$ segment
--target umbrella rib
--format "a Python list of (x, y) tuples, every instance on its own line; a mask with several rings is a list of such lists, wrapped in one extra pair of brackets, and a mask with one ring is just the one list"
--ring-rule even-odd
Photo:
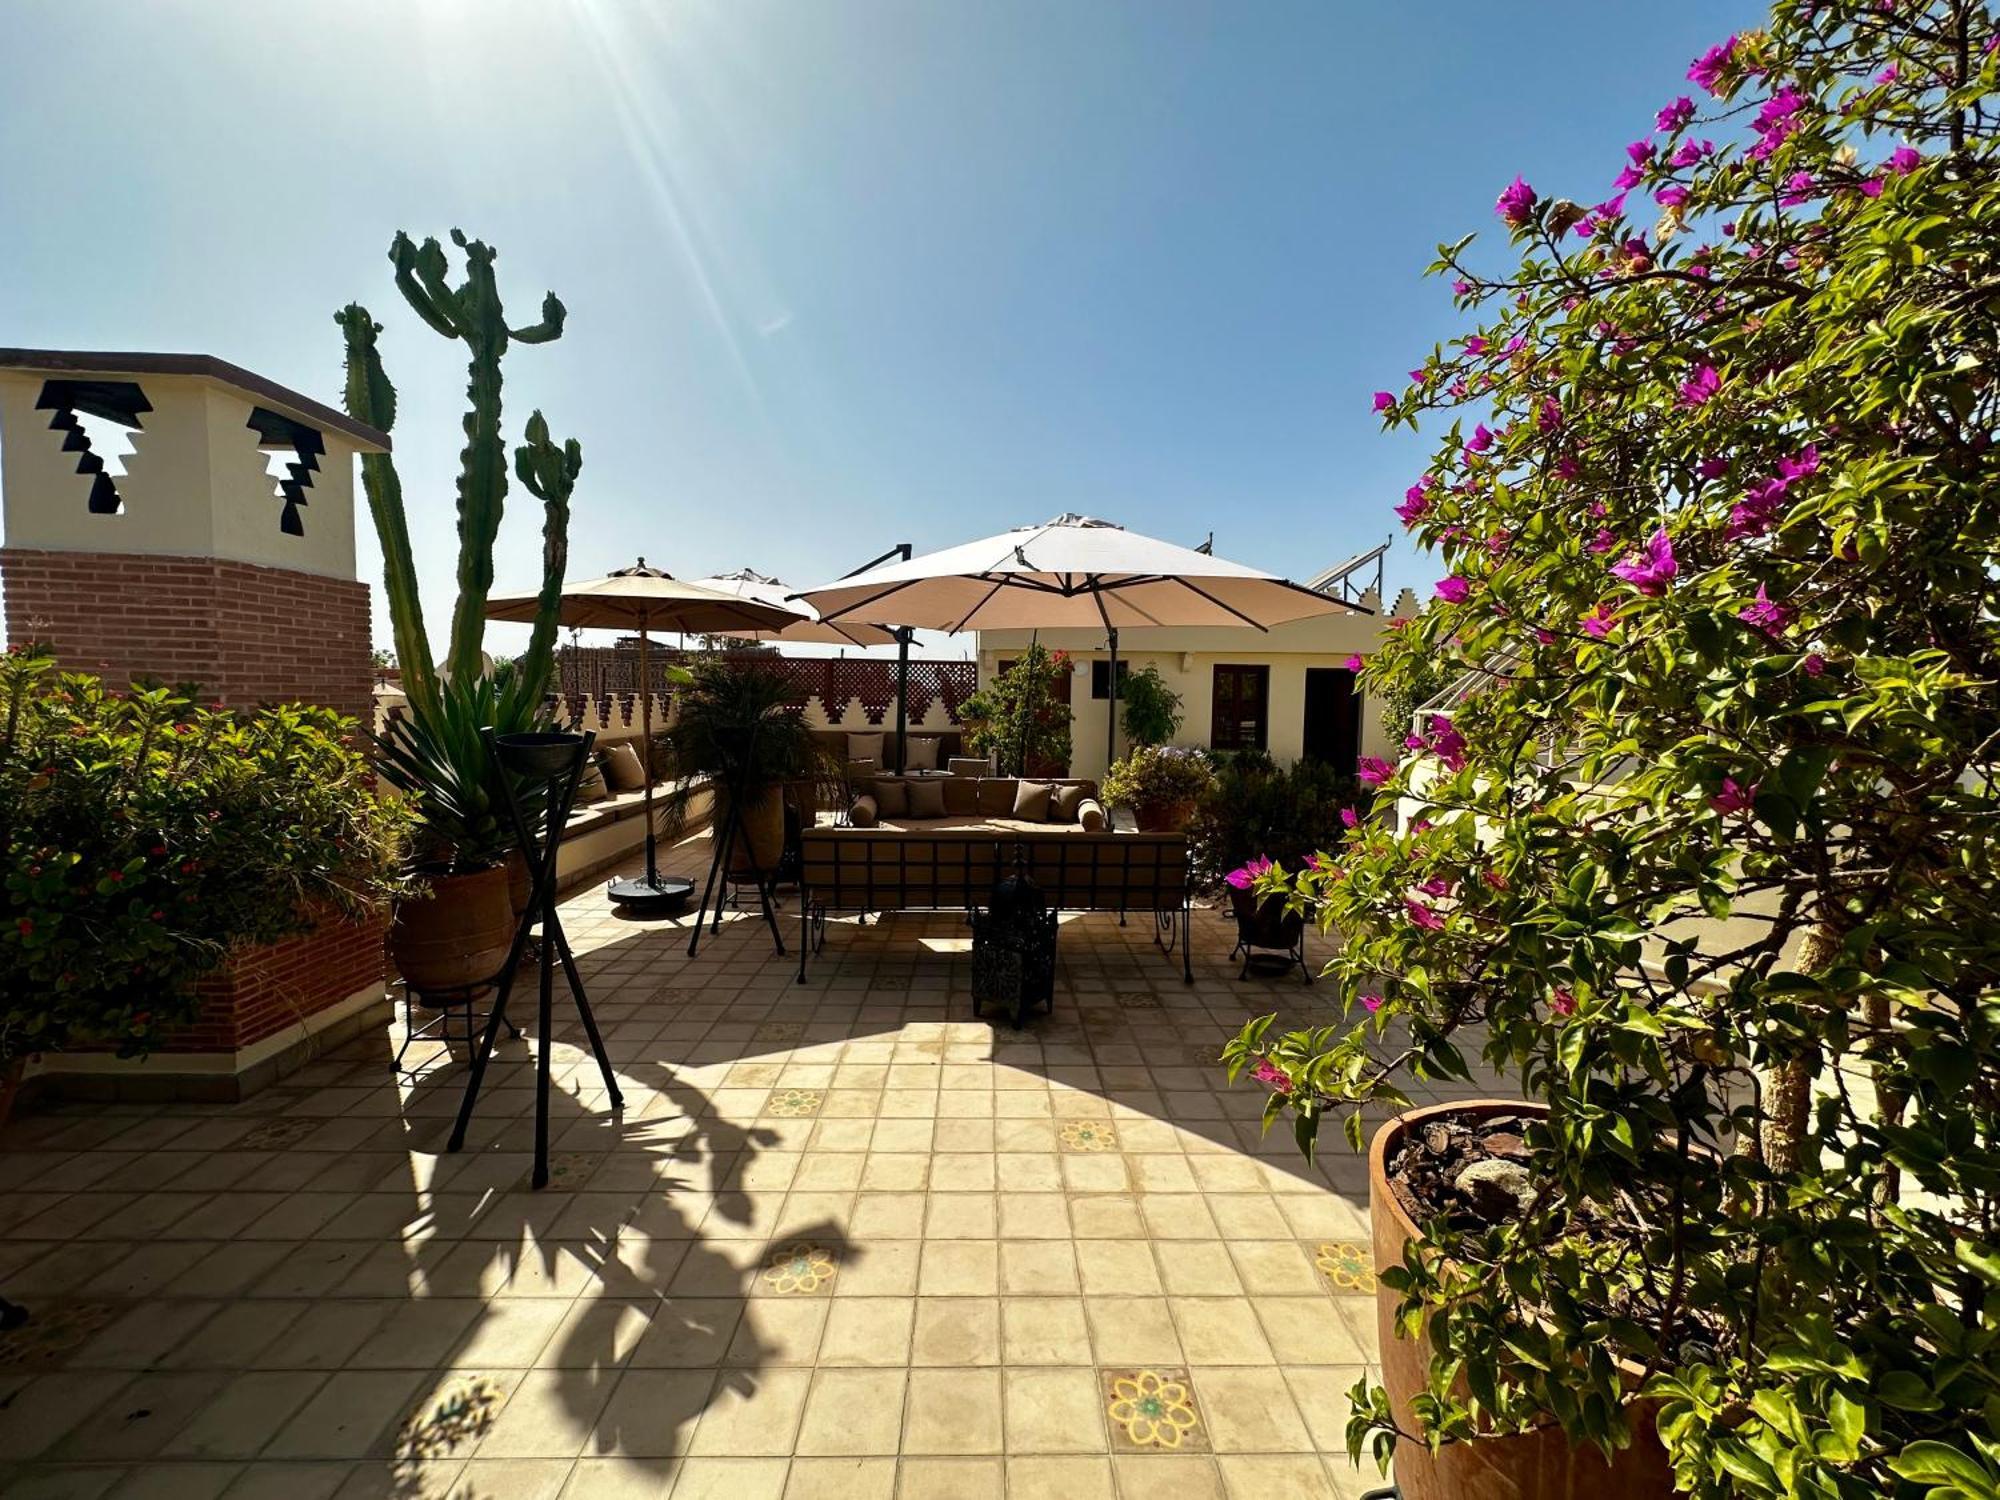
[(1003, 578), (994, 583), (992, 587), (955, 626), (951, 627), (949, 634), (956, 634), (963, 630), (971, 619), (1003, 588), (1007, 586), (1007, 580)]
[[(843, 607), (821, 614), (821, 622), (830, 624), (861, 609), (888, 598), (911, 586), (916, 580), (894, 583), (881, 591)], [(790, 598), (801, 598), (804, 596), (794, 594)]]

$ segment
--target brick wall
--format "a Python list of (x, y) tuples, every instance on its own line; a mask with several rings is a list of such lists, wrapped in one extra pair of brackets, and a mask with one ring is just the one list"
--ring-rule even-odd
[(48, 639), (65, 667), (102, 675), (114, 684), (139, 678), (198, 683), (204, 695), (236, 706), (276, 700), (320, 703), (370, 723), (373, 715), (369, 589), (361, 583), (221, 559), (0, 548), (0, 580), (4, 580), (8, 640)]
[(329, 920), (315, 930), (240, 953), (222, 972), (200, 982), (201, 1011), (197, 1021), (168, 1038), (159, 1050), (165, 1053), (235, 1052), (280, 1032), (368, 987), (385, 982), (387, 917), (364, 922)]

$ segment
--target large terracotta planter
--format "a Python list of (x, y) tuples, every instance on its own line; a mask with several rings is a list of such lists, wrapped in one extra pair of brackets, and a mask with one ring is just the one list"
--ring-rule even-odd
[(1136, 825), (1141, 832), (1159, 833), (1178, 832), (1185, 830), (1194, 813), (1195, 803), (1191, 798), (1177, 801), (1157, 802), (1135, 805), (1132, 809)]
[[(759, 868), (768, 876), (776, 873), (784, 853), (785, 836), (783, 788), (774, 785), (753, 793), (746, 799), (730, 858), (729, 875), (749, 876)], [(730, 799), (727, 790), (719, 787), (715, 793), (714, 826), (718, 836), (727, 817)]]
[[(1629, 1407), (1634, 1442), (1608, 1462), (1594, 1447), (1573, 1448), (1560, 1428), (1553, 1425), (1536, 1432), (1448, 1444), (1434, 1458), (1422, 1443), (1402, 1440), (1395, 1451), (1394, 1476), (1401, 1500), (1649, 1500), (1673, 1494), (1671, 1469), (1652, 1425), (1657, 1403), (1634, 1400)], [(1450, 1116), (1531, 1115), (1546, 1113), (1542, 1106), (1525, 1101), (1488, 1099), (1448, 1103), (1411, 1111), (1386, 1122), (1375, 1134), (1368, 1154), (1373, 1251), (1378, 1269), (1402, 1264), (1405, 1244), (1421, 1234), (1387, 1181), (1387, 1163), (1405, 1136), (1433, 1119)], [(1399, 1338), (1395, 1330), (1398, 1295), (1384, 1286), (1376, 1291), (1382, 1378), (1401, 1430), (1417, 1431), (1411, 1398), (1427, 1387), (1428, 1341)], [(1626, 1373), (1636, 1383), (1643, 1371), (1628, 1365)]]
[(504, 864), (465, 874), (432, 874), (422, 894), (398, 901), (389, 937), (390, 953), (403, 980), (419, 991), (443, 991), (491, 980), (506, 960), (515, 927), (509, 868)]

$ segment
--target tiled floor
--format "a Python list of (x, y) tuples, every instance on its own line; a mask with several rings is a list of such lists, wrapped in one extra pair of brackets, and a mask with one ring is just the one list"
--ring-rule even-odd
[[(1301, 1162), (1286, 1131), (1259, 1135), (1260, 1091), (1230, 1087), (1211, 1059), (1245, 1018), (1274, 1008), (1303, 1020), (1327, 994), (1297, 979), (1238, 981), (1222, 916), (1196, 912), (1194, 985), (1153, 947), (1151, 922), (1092, 915), (1063, 923), (1057, 1010), (1020, 1033), (970, 1016), (968, 931), (951, 916), (834, 923), (803, 987), (759, 921), (735, 915), (691, 962), (685, 924), (622, 920), (593, 887), (564, 910), (627, 1105), (616, 1117), (573, 1017), (559, 1003), (552, 1185), (527, 1189), (534, 1088), (530, 1044), (502, 1044), (464, 1153), (442, 1149), (467, 1074), (462, 1059), (419, 1047), (414, 1075), (393, 1070), (398, 1021), (239, 1107), (74, 1108), (18, 1121), (0, 1140), (0, 1290), (35, 1309), (30, 1327), (0, 1341), (0, 1493), (27, 1497), (622, 1497), (1349, 1496), (1378, 1481), (1347, 1464), (1344, 1396), (1375, 1347), (1363, 1165), (1336, 1142), (1319, 1168)], [(691, 870), (707, 848), (695, 839), (673, 861)]]

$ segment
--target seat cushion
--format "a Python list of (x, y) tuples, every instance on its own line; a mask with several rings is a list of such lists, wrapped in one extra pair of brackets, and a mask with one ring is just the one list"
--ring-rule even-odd
[(905, 782), (907, 815), (913, 819), (944, 818), (947, 814), (944, 791), (945, 777), (923, 777)]
[(967, 817), (976, 815), (978, 811), (978, 782), (976, 778), (958, 775), (951, 775), (940, 779), (945, 815), (955, 817)]
[(1004, 817), (1012, 815), (1014, 809), (1017, 780), (1013, 778), (984, 777), (978, 782), (977, 807), (979, 814), (991, 817)]
[(646, 775), (636, 750), (630, 743), (612, 744), (604, 753), (601, 762), (604, 780), (612, 790), (622, 792), (642, 789), (646, 783)]

